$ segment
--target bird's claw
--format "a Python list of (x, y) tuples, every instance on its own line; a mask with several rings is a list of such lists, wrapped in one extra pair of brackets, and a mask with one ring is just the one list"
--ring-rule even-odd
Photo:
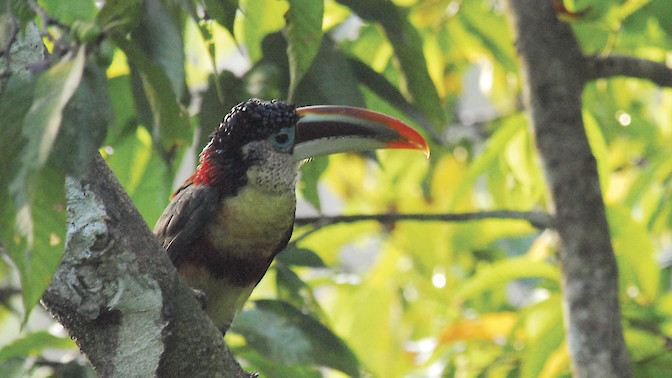
[(204, 310), (205, 311), (207, 307), (209, 299), (207, 295), (204, 291), (197, 289), (192, 289), (192, 291), (194, 295), (201, 305), (203, 311)]

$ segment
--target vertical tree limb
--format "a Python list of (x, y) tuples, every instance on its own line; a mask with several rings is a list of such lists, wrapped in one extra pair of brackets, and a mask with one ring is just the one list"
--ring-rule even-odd
[(581, 51), (569, 26), (557, 19), (550, 0), (508, 0), (508, 17), (514, 30), (519, 57), (525, 106), (529, 113), (530, 124), (543, 164), (556, 212), (556, 227), (561, 239), (559, 257), (562, 273), (564, 319), (573, 372), (578, 377), (630, 377), (632, 372), (623, 336), (620, 312), (617, 265), (613, 250), (595, 161), (583, 127), (581, 108), (581, 97), (584, 84), (588, 78), (586, 58)]

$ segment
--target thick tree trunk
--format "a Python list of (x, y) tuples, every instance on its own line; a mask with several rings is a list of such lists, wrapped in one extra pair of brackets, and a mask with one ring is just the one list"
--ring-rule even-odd
[(555, 224), (561, 239), (559, 258), (562, 270), (563, 299), (565, 326), (573, 371), (576, 377), (631, 377), (632, 371), (623, 336), (620, 312), (617, 265), (613, 250), (595, 161), (583, 127), (581, 108), (581, 97), (584, 84), (589, 77), (587, 60), (580, 49), (569, 26), (558, 19), (550, 0), (509, 0), (508, 17), (513, 27), (519, 56), (525, 106), (529, 114), (529, 120), (543, 164), (556, 212)]

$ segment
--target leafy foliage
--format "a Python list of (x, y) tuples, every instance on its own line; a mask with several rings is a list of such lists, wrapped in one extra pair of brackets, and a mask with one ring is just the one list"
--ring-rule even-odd
[[(51, 53), (48, 61), (31, 65), (33, 73), (0, 78), (0, 235), (3, 248), (20, 278), (23, 311), (13, 291), (0, 291), (0, 376), (36, 373), (24, 357), (39, 355), (47, 348), (72, 348), (72, 344), (45, 332), (28, 317), (56, 269), (66, 236), (63, 175), (82, 175), (96, 150), (100, 151), (151, 227), (161, 213), (174, 187), (194, 168), (198, 152), (222, 116), (235, 104), (250, 97), (291, 99), (298, 105), (325, 103), (364, 106), (405, 120), (419, 128), (432, 144), (432, 159), (406, 151), (383, 151), (374, 159), (352, 154), (315, 160), (304, 167), (300, 184), (301, 216), (310, 213), (429, 213), (492, 210), (548, 210), (547, 192), (533, 142), (517, 100), (520, 95), (514, 45), (500, 7), (490, 1), (395, 1), (129, 0), (105, 1), (99, 8), (93, 0), (37, 0), (32, 6), (22, 1), (0, 2), (0, 50), (15, 42), (14, 33), (36, 32), (35, 20)], [(408, 222), (382, 225), (376, 222), (297, 227), (293, 241), (255, 291), (256, 302), (240, 315), (227, 339), (247, 368), (272, 376), (322, 376), (326, 369), (352, 376), (569, 376), (569, 359), (564, 338), (558, 267), (555, 260), (556, 239), (552, 231), (537, 230), (522, 220), (485, 220), (459, 224)], [(672, 91), (636, 79), (616, 78), (589, 83), (583, 95), (585, 129), (597, 160), (618, 264), (626, 339), (638, 376), (664, 376), (672, 367), (668, 346), (672, 331), (671, 261), (672, 183)], [(572, 13), (564, 14), (586, 54), (619, 53), (659, 61), (672, 51), (672, 18), (667, 0), (629, 2), (585, 0), (564, 3)], [(0, 266), (2, 289), (18, 286), (4, 261)], [(22, 59), (19, 55), (3, 54), (0, 58)]]

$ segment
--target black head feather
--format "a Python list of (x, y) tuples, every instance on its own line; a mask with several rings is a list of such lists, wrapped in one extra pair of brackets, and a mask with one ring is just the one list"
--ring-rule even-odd
[(213, 135), (212, 145), (216, 149), (226, 149), (239, 148), (251, 141), (265, 139), (283, 128), (295, 126), (299, 119), (294, 105), (278, 100), (265, 101), (257, 99), (251, 99), (235, 106), (223, 119), (218, 129)]
[(255, 162), (244, 158), (242, 154), (242, 147), (250, 142), (264, 140), (284, 128), (295, 126), (299, 119), (294, 105), (278, 100), (265, 101), (258, 99), (251, 99), (237, 105), (224, 117), (217, 130), (212, 134), (210, 143), (206, 146), (201, 154), (201, 161), (193, 179), (195, 184), (203, 183), (216, 186), (223, 195), (235, 195), (247, 182), (246, 171)]

